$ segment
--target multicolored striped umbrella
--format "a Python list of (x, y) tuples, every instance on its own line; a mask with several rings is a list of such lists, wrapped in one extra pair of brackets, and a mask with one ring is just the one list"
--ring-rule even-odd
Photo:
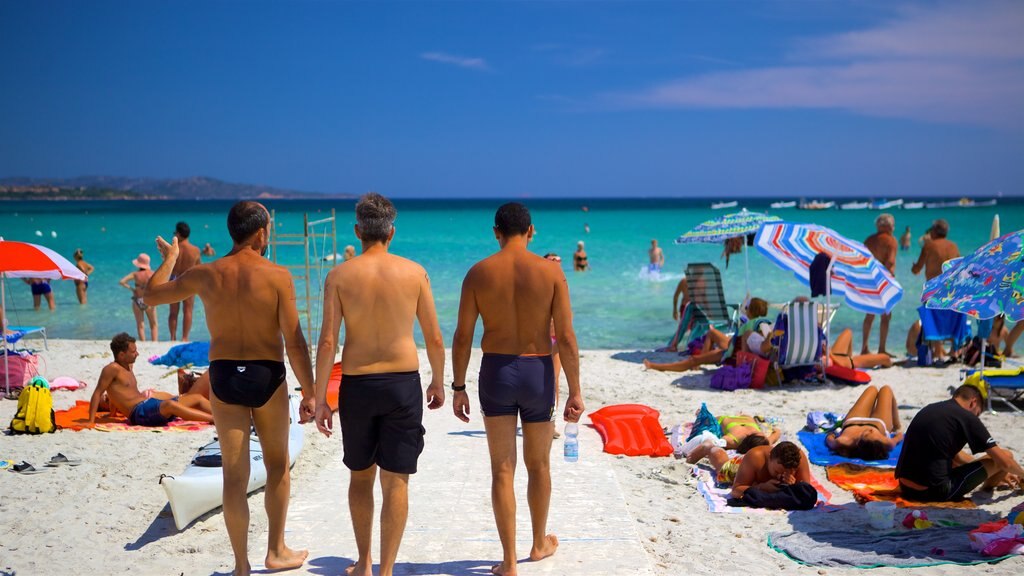
[(1010, 321), (1024, 320), (1024, 229), (1008, 234), (991, 241), (969, 256), (950, 262), (941, 274), (926, 283), (921, 300), (927, 308), (949, 309), (980, 319), (988, 319), (1004, 313)]
[(810, 285), (809, 271), (811, 263), (817, 254), (824, 253), (834, 258), (831, 280), (831, 290), (833, 294), (841, 294), (851, 308), (867, 313), (880, 314), (890, 312), (903, 295), (903, 289), (889, 272), (870, 252), (864, 245), (846, 238), (829, 228), (817, 225), (787, 222), (771, 222), (763, 225), (755, 240), (755, 245), (759, 251), (779, 266), (790, 271), (806, 285)]
[(739, 212), (725, 215), (721, 217), (703, 222), (688, 232), (680, 236), (675, 240), (675, 244), (694, 243), (715, 243), (722, 242), (727, 239), (756, 233), (765, 222), (781, 221), (779, 217), (757, 212), (751, 212), (744, 209)]

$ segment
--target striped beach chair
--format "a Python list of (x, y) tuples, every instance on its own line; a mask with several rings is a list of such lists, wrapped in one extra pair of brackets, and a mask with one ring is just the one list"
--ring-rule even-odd
[(710, 325), (722, 331), (727, 332), (734, 330), (737, 324), (738, 306), (726, 304), (720, 271), (710, 263), (690, 263), (685, 270), (687, 290), (690, 300), (698, 306), (707, 318)]
[(709, 332), (710, 323), (701, 308), (691, 301), (686, 304), (677, 325), (677, 329), (672, 338), (665, 348), (661, 349), (666, 351), (675, 350), (683, 351), (690, 341), (702, 337)]
[(790, 303), (777, 318), (773, 331), (773, 359), (777, 369), (780, 383), (784, 381), (783, 372), (789, 369), (805, 367), (813, 367), (819, 378), (823, 380), (822, 354), (826, 344), (823, 332), (819, 324), (819, 303), (811, 301)]

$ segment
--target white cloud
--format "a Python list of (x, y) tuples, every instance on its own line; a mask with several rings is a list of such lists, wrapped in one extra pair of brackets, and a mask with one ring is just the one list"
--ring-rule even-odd
[(898, 17), (873, 28), (799, 41), (783, 66), (710, 73), (677, 79), (641, 90), (601, 95), (600, 100), (606, 104), (634, 108), (805, 109), (836, 109), (864, 115), (902, 118), (931, 122), (954, 123), (1024, 129), (1024, 6), (1021, 2), (972, 3), (945, 5), (924, 10), (914, 8), (901, 11)]
[(449, 64), (468, 69), (485, 70), (490, 70), (484, 58), (466, 57), (439, 52), (427, 52), (420, 54), (420, 57), (425, 60)]

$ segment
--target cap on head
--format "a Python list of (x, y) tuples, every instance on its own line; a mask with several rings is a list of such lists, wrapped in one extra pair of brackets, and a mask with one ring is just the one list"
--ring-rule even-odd
[(517, 202), (509, 202), (499, 207), (495, 214), (494, 221), (494, 226), (497, 231), (504, 236), (519, 236), (527, 234), (532, 224), (530, 212), (526, 206)]

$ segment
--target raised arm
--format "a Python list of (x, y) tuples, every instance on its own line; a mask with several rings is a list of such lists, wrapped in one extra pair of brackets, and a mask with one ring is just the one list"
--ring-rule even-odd
[(168, 281), (177, 261), (179, 252), (177, 236), (173, 238), (172, 243), (167, 243), (163, 238), (158, 236), (156, 240), (158, 249), (163, 257), (163, 261), (146, 284), (143, 297), (146, 304), (152, 306), (179, 302), (197, 293), (202, 286), (200, 268), (191, 268), (173, 281)]
[(568, 284), (563, 272), (559, 268), (554, 273), (556, 277), (552, 312), (561, 364), (566, 377), (569, 389), (563, 414), (564, 419), (568, 422), (578, 422), (584, 411), (580, 380), (578, 345), (572, 323), (572, 315)]
[(338, 269), (334, 268), (326, 277), (324, 291), (323, 315), (316, 355), (315, 400), (315, 420), (317, 428), (325, 436), (330, 437), (333, 420), (333, 413), (327, 402), (327, 390), (336, 355), (338, 337), (343, 319), (343, 309), (338, 290)]
[[(307, 343), (302, 331), (297, 310), (294, 286), (290, 273), (284, 269), (276, 269), (272, 273), (276, 274), (275, 283), (278, 293), (278, 321), (284, 340), (286, 354), (293, 373), (298, 380), (301, 388), (302, 399), (300, 405), (300, 422), (308, 422), (314, 417), (315, 405), (313, 374)], [(184, 273), (182, 278), (186, 277), (194, 268)]]
[[(475, 298), (475, 292), (473, 288), (473, 270), (471, 269), (464, 280), (461, 293), (457, 325), (453, 338), (452, 349), (452, 365), (454, 376), (453, 387), (465, 386), (467, 369), (470, 358), (474, 332), (479, 313)], [(463, 390), (459, 392), (453, 392), (453, 409), (456, 417), (465, 422), (469, 421), (470, 408), (467, 391)]]
[(421, 281), (419, 297), (417, 303), (417, 318), (424, 337), (427, 354), (432, 373), (432, 380), (426, 391), (427, 404), (429, 409), (436, 409), (442, 407), (445, 399), (444, 382), (444, 370), (445, 356), (444, 343), (437, 316), (429, 278), (424, 269)]

